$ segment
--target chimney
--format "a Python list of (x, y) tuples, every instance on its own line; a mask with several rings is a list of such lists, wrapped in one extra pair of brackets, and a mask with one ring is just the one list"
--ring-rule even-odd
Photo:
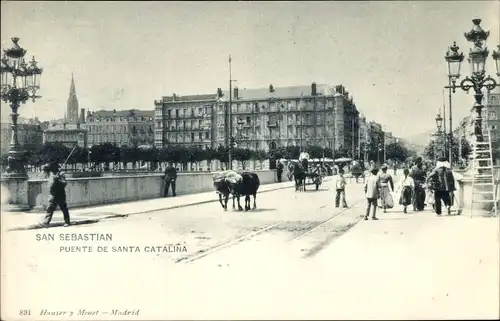
[(63, 123), (63, 129), (66, 129), (66, 126), (67, 124), (65, 120)]
[(172, 101), (176, 101), (176, 95), (174, 92), (172, 95)]
[(272, 92), (270, 93), (274, 92), (274, 89), (272, 84), (270, 84), (269, 87), (269, 92)]
[(311, 86), (311, 95), (314, 96), (318, 93), (317, 92), (316, 84), (314, 81)]
[(221, 87), (220, 89), (219, 87), (217, 90), (217, 98), (221, 98), (223, 96), (222, 91)]
[(235, 87), (233, 90), (233, 99), (238, 99), (238, 87)]
[(78, 131), (79, 129), (80, 131), (80, 121), (77, 121), (76, 126)]
[(85, 123), (85, 109), (83, 108), (81, 108), (80, 117), (80, 121), (81, 123)]

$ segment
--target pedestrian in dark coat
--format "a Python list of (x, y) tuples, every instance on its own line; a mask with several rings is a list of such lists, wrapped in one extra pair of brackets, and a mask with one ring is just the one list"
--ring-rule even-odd
[(172, 196), (175, 197), (176, 195), (176, 186), (177, 172), (176, 168), (170, 165), (166, 168), (165, 172), (164, 183), (164, 192), (163, 196), (166, 197), (168, 196), (168, 192), (171, 185), (172, 188)]
[(440, 158), (437, 163), (436, 167), (429, 176), (429, 180), (432, 186), (431, 188), (434, 189), (435, 205), (435, 212), (437, 215), (441, 215), (441, 200), (447, 206), (448, 214), (451, 215), (451, 199), (450, 194), (456, 190), (455, 185), (455, 180), (452, 171), (448, 168), (446, 158)]
[(45, 218), (43, 224), (44, 226), (48, 227), (53, 216), (55, 210), (58, 205), (63, 213), (65, 223), (64, 226), (66, 227), (70, 225), (70, 217), (69, 212), (66, 201), (66, 194), (65, 189), (67, 182), (64, 173), (60, 171), (60, 165), (56, 162), (45, 165), (43, 169), (46, 174), (49, 178), (50, 187), (50, 191), (49, 204), (47, 208)]
[(277, 178), (278, 182), (281, 182), (282, 180), (282, 175), (284, 166), (283, 165), (281, 161), (278, 161), (277, 168)]

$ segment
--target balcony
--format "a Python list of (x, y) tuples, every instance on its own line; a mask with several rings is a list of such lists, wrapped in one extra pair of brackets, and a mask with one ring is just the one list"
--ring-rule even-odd
[(279, 124), (275, 121), (268, 121), (267, 124), (268, 127), (277, 127), (278, 125)]

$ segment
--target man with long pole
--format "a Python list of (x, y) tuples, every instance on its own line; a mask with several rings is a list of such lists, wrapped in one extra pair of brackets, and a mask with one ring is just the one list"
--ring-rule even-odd
[(228, 116), (228, 122), (229, 126), (228, 131), (227, 133), (229, 137), (228, 156), (228, 170), (232, 170), (232, 148), (233, 143), (232, 126), (232, 89), (231, 68), (231, 55), (229, 55), (229, 95)]

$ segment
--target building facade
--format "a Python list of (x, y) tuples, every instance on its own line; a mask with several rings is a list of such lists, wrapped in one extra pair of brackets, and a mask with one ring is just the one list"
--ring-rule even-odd
[[(482, 111), (483, 124), (486, 124), (490, 128), (492, 141), (496, 141), (500, 140), (500, 93), (496, 92), (497, 93), (487, 93), (484, 97), (483, 103), (485, 107)], [(458, 127), (454, 131), (454, 135), (460, 139), (466, 139), (472, 146), (475, 142), (475, 136), (474, 127), (477, 114), (473, 107), (470, 109), (470, 115), (461, 120)]]
[(52, 123), (43, 133), (43, 143), (60, 143), (64, 145), (69, 148), (72, 148), (76, 145), (82, 148), (86, 148), (88, 140), (87, 130), (81, 126), (79, 122), (75, 124), (65, 123), (60, 124), (56, 123)]
[(309, 86), (275, 87), (271, 84), (268, 88), (250, 89), (242, 89), (235, 87), (230, 98), (228, 92), (224, 92), (217, 104), (216, 117), (216, 141), (218, 145), (226, 145), (229, 135), (227, 106), (231, 99), (232, 131), (239, 148), (257, 149), (272, 150), (280, 147), (317, 145), (334, 149), (344, 148), (352, 152), (358, 146), (359, 113), (352, 99), (343, 86), (332, 87), (327, 85), (313, 83)]
[[(43, 131), (48, 127), (48, 123), (39, 122), (37, 118), (36, 120), (24, 121), (18, 123), (18, 140), (21, 148), (26, 149), (35, 149), (40, 146), (43, 142)], [(12, 134), (12, 123), (0, 123), (0, 153), (5, 153), (9, 151)]]
[(165, 96), (160, 100), (155, 100), (155, 147), (160, 148), (172, 145), (192, 146), (204, 149), (209, 148), (216, 148), (214, 132), (215, 133), (214, 113), (216, 104), (219, 98), (217, 94), (192, 95), (186, 96), (179, 96), (174, 93), (172, 96)]
[(358, 158), (363, 160), (366, 162), (368, 159), (368, 153), (370, 144), (370, 140), (371, 136), (370, 134), (369, 125), (365, 116), (361, 115), (359, 118), (359, 128), (358, 151)]
[(374, 121), (370, 121), (368, 125), (369, 125), (370, 139), (370, 145), (369, 160), (377, 161), (378, 162), (382, 162), (384, 158), (384, 154), (385, 134), (383, 130), (382, 125)]
[(86, 129), (88, 133), (88, 147), (93, 145), (107, 142), (121, 146), (154, 146), (154, 111), (132, 109), (122, 111), (110, 110), (88, 111), (84, 120)]
[(312, 84), (308, 86), (275, 87), (271, 84), (268, 88), (246, 89), (234, 88), (230, 97), (229, 92), (218, 89), (216, 94), (180, 96), (174, 94), (154, 101), (155, 108), (154, 117), (155, 126), (154, 143), (157, 148), (172, 145), (194, 146), (204, 148), (229, 145), (229, 105), (231, 105), (232, 127), (232, 134), (239, 148), (271, 150), (281, 147), (317, 145), (337, 150), (344, 149), (351, 155), (358, 155), (361, 138), (368, 133), (360, 135), (360, 126), (359, 113), (352, 98), (342, 85), (334, 86)]

